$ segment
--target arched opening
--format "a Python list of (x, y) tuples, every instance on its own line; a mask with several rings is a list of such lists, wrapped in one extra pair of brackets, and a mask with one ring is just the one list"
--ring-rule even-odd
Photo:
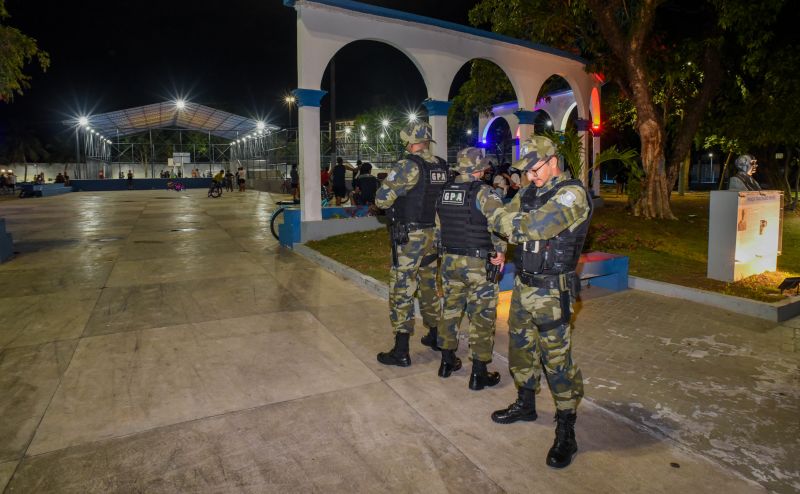
[(542, 110), (536, 110), (534, 113), (534, 122), (533, 120), (534, 132), (536, 134), (542, 134), (553, 129), (554, 123), (551, 117), (546, 111)]
[[(321, 89), (327, 91), (321, 102), (320, 112), (321, 128), (321, 163), (323, 167), (334, 163), (337, 156), (354, 165), (359, 161), (372, 163), (375, 175), (387, 168), (399, 158), (404, 150), (399, 138), (399, 131), (408, 123), (410, 115), (424, 119), (424, 109), (420, 105), (427, 97), (428, 92), (423, 78), (414, 62), (402, 51), (384, 42), (369, 40), (358, 40), (350, 43), (338, 50), (327, 66), (322, 76)], [(353, 172), (349, 171), (347, 175), (348, 185)]]
[(497, 164), (501, 164), (505, 162), (510, 162), (514, 159), (512, 153), (515, 140), (511, 128), (505, 117), (494, 117), (484, 130), (481, 137), (480, 147), (484, 147), (487, 157), (494, 157)]
[(511, 81), (503, 69), (493, 62), (485, 59), (473, 59), (463, 65), (453, 78), (448, 96), (452, 103), (448, 116), (448, 157), (453, 160), (458, 150), (470, 146), (487, 147), (487, 155), (498, 152), (510, 155), (517, 129), (516, 118), (512, 113), (518, 109), (516, 92)]
[(572, 109), (576, 107), (577, 103), (573, 90), (567, 80), (558, 75), (552, 75), (543, 83), (538, 92), (535, 110), (541, 110), (547, 112), (551, 118), (552, 125), (550, 129), (557, 132), (563, 132), (567, 127), (570, 121), (570, 116)]

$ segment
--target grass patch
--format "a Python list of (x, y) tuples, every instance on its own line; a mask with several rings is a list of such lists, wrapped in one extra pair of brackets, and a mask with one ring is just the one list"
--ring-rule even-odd
[[(777, 285), (787, 276), (800, 276), (800, 218), (797, 213), (786, 212), (784, 219), (783, 254), (778, 257), (778, 271), (754, 276), (730, 284), (706, 278), (708, 238), (708, 216), (709, 194), (704, 191), (682, 196), (673, 195), (672, 208), (679, 221), (650, 220), (634, 217), (625, 210), (626, 198), (604, 193), (605, 206), (596, 210), (587, 241), (587, 250), (596, 250), (627, 255), (630, 259), (630, 274), (650, 279), (758, 300), (773, 302), (785, 298), (777, 289)], [(327, 256), (388, 284), (390, 261), (390, 246), (386, 229), (372, 231), (346, 234), (319, 241), (309, 242), (308, 246)]]
[(389, 271), (391, 267), (391, 247), (389, 241), (387, 228), (382, 228), (370, 231), (350, 233), (327, 238), (319, 241), (310, 241), (306, 245), (326, 256), (380, 281), (389, 284)]

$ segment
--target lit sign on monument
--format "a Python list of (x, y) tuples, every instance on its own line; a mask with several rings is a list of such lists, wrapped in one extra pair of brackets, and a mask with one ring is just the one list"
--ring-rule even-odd
[(711, 196), (709, 221), (708, 278), (731, 282), (767, 271), (775, 271), (780, 247), (782, 192), (778, 191), (752, 191), (748, 192), (726, 191), (712, 191)]

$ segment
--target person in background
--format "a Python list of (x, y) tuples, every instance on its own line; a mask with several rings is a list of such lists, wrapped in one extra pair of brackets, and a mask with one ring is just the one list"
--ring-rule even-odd
[(355, 184), (354, 197), (358, 198), (356, 203), (360, 205), (371, 205), (375, 203), (375, 195), (380, 185), (376, 177), (371, 174), (372, 167), (371, 163), (367, 162), (362, 164), (359, 175), (355, 180)]
[(246, 171), (243, 167), (239, 167), (237, 171), (237, 176), (238, 182), (239, 192), (245, 192), (246, 186)]
[(225, 174), (225, 181), (224, 179), (226, 191), (233, 192), (233, 190), (234, 174), (229, 170), (227, 170)]

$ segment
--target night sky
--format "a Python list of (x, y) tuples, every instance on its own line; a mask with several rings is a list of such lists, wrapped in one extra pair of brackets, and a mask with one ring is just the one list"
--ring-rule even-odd
[[(67, 133), (60, 121), (81, 114), (94, 114), (158, 102), (181, 95), (194, 102), (283, 125), (289, 124), (283, 96), (296, 86), (296, 16), (294, 9), (284, 7), (281, 0), (229, 0), (225, 2), (196, 0), (140, 0), (133, 2), (106, 0), (57, 1), (7, 0), (5, 4), (12, 17), (5, 22), (34, 38), (50, 55), (53, 63), (46, 73), (31, 65), (26, 71), (33, 76), (31, 87), (11, 104), (0, 104), (0, 131), (13, 124), (33, 128), (45, 142), (54, 134)], [(375, 43), (361, 42), (343, 49), (337, 57), (337, 117), (350, 117), (374, 105), (389, 104), (396, 106), (420, 103), (426, 96), (423, 80), (409, 60), (393, 48)], [(364, 2), (464, 24), (469, 10), (479, 0), (372, 0)], [(327, 116), (327, 97), (321, 111)]]

